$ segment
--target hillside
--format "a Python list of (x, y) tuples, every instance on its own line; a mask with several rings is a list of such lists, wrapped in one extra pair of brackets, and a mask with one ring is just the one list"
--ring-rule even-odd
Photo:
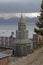
[(35, 51), (33, 51), (35, 52), (24, 57), (18, 58), (13, 57), (13, 59), (11, 56), (10, 60), (9, 65), (43, 65), (43, 47), (39, 49)]

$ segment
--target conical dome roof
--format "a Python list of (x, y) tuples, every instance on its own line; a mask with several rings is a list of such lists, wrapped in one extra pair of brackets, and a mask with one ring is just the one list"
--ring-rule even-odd
[(19, 22), (17, 23), (21, 24), (25, 24), (25, 21), (21, 13), (21, 17)]

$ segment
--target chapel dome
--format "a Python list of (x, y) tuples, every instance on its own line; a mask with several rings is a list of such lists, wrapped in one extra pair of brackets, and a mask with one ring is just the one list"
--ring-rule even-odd
[(22, 24), (25, 25), (26, 24), (22, 14), (21, 13), (21, 17), (18, 23), (18, 24)]

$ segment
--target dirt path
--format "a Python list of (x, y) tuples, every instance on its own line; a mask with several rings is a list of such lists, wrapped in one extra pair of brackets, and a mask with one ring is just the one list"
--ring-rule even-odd
[(24, 57), (19, 58), (11, 57), (10, 60), (9, 65), (43, 65), (43, 48), (41, 48), (35, 51), (35, 52)]

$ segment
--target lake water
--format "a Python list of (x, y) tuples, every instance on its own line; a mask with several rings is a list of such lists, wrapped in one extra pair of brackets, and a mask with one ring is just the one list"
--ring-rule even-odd
[[(11, 35), (11, 32), (14, 32), (14, 36), (16, 36), (16, 30), (18, 29), (18, 25), (16, 24), (9, 25), (7, 24), (5, 25), (0, 25), (0, 36), (7, 36), (7, 37)], [(26, 26), (27, 24), (27, 28), (29, 32), (28, 35), (29, 38), (32, 38), (34, 31), (35, 24), (34, 23), (32, 24), (27, 23)]]

